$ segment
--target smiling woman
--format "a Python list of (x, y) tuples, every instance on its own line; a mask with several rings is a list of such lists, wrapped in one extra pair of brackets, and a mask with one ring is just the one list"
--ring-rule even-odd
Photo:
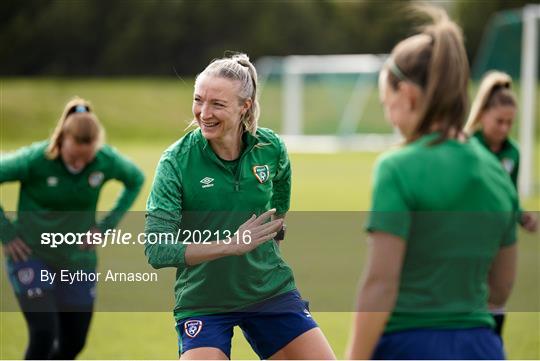
[(279, 136), (269, 129), (258, 127), (259, 107), (257, 96), (257, 72), (245, 54), (238, 54), (231, 57), (214, 60), (195, 80), (192, 111), (197, 129), (187, 134), (165, 152), (160, 160), (147, 206), (146, 234), (176, 234), (179, 228), (196, 231), (207, 230), (224, 234), (228, 230), (237, 230), (239, 235), (250, 234), (249, 242), (229, 242), (219, 239), (211, 244), (146, 244), (146, 254), (151, 265), (156, 268), (177, 267), (175, 316), (182, 359), (230, 359), (233, 328), (240, 325), (253, 348), (262, 359), (274, 358), (285, 359), (330, 359), (335, 357), (326, 339), (309, 313), (307, 305), (297, 290), (291, 269), (281, 257), (278, 242), (283, 239), (283, 219), (290, 206), (291, 170), (286, 148)]
[(243, 127), (239, 127), (238, 120), (238, 115), (243, 118), (248, 110), (253, 104), (251, 98), (244, 99), (238, 96), (239, 92), (240, 82), (235, 82), (232, 87), (230, 80), (203, 74), (197, 80), (195, 86), (193, 106), (192, 110), (196, 121), (200, 128), (205, 138), (212, 143), (216, 144), (214, 147), (217, 154), (224, 160), (233, 160), (237, 158), (240, 152), (240, 142), (243, 131)]
[(223, 59), (213, 62), (196, 78), (192, 110), (194, 117), (193, 123), (199, 126), (203, 135), (207, 139), (218, 156), (225, 160), (233, 160), (239, 157), (242, 135), (245, 131), (255, 136), (259, 114), (259, 105), (257, 97), (257, 72), (246, 56), (237, 55), (236, 65), (239, 69), (227, 69), (224, 65)]

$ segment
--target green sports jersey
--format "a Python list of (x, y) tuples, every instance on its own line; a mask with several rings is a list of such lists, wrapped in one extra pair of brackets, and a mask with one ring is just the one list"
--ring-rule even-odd
[(499, 249), (516, 242), (516, 214), (518, 205), (516, 192), (510, 180), (496, 160), (474, 138), (464, 144), (450, 139), (435, 145), (431, 144), (437, 134), (430, 134), (397, 150), (387, 153), (379, 159), (375, 170), (372, 209), (368, 223), (368, 231), (380, 231), (398, 236), (406, 242), (406, 252), (402, 269), (397, 302), (386, 327), (386, 332), (422, 328), (467, 328), (493, 326), (493, 320), (487, 309), (488, 286), (487, 282), (489, 269)]
[[(80, 250), (78, 245), (70, 245), (64, 244), (54, 248), (41, 244), (41, 236), (43, 232), (74, 233), (82, 233), (96, 227), (103, 231), (115, 227), (133, 203), (141, 188), (144, 180), (143, 173), (130, 161), (121, 155), (112, 147), (105, 145), (97, 152), (95, 158), (79, 174), (73, 174), (68, 171), (60, 157), (53, 160), (47, 158), (45, 153), (49, 142), (43, 141), (20, 149), (12, 154), (3, 154), (0, 158), (0, 183), (11, 181), (19, 181), (21, 185), (19, 195), (16, 220), (11, 222), (0, 207), (0, 238), (4, 244), (18, 237), (27, 243), (32, 251), (32, 256), (37, 258), (52, 266), (82, 269), (94, 269), (96, 265), (96, 251)], [(125, 187), (112, 210), (96, 225), (96, 208), (100, 191), (104, 184), (111, 179), (116, 179), (124, 183)]]
[[(255, 136), (245, 132), (243, 138), (245, 146), (236, 167), (226, 166), (216, 155), (199, 129), (190, 132), (166, 150), (158, 164), (154, 181), (147, 205), (146, 234), (177, 234), (186, 230), (212, 233), (211, 240), (221, 239), (226, 231), (233, 232), (253, 214), (260, 214), (269, 209), (276, 208), (278, 214), (285, 214), (289, 209), (291, 185), (291, 171), (286, 149), (279, 137), (269, 129), (259, 128)], [(192, 266), (187, 266), (184, 257), (186, 245), (182, 240), (176, 243), (146, 243), (145, 252), (151, 265), (156, 268), (177, 267), (175, 290), (175, 318), (180, 319), (194, 315), (230, 311), (250, 305), (296, 288), (291, 269), (282, 258), (276, 242), (270, 241), (264, 243), (254, 250), (242, 256), (230, 256)]]
[(498, 159), (505, 170), (510, 176), (515, 187), (517, 188), (517, 184), (519, 169), (520, 157), (519, 150), (516, 144), (510, 139), (506, 139), (501, 148), (498, 152), (493, 152), (487, 143), (485, 139), (481, 130), (476, 131), (473, 136), (475, 138)]

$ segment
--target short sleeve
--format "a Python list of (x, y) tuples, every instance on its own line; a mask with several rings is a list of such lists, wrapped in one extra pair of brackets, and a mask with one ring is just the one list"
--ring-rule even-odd
[(514, 206), (515, 210), (512, 212), (510, 221), (506, 231), (503, 236), (501, 242), (501, 247), (505, 247), (513, 245), (517, 242), (517, 225), (520, 224), (522, 213), (519, 203), (518, 199), (517, 192), (514, 192), (515, 195), (514, 200)]
[(406, 240), (408, 237), (411, 221), (411, 210), (406, 201), (404, 191), (397, 173), (390, 159), (385, 158), (378, 162), (375, 168), (371, 210), (368, 219), (367, 227), (368, 232), (385, 232), (399, 237)]
[(516, 243), (517, 241), (517, 227), (518, 221), (516, 218), (510, 225), (504, 235), (501, 243), (501, 247), (505, 247), (510, 246)]

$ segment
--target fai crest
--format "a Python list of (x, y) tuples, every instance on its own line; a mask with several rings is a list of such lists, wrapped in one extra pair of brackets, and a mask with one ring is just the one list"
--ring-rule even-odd
[(185, 322), (184, 326), (185, 334), (190, 337), (193, 338), (197, 336), (202, 329), (203, 323), (203, 322), (199, 320), (190, 320)]
[(18, 271), (17, 275), (20, 282), (25, 285), (30, 285), (34, 279), (34, 271), (32, 268), (28, 267), (27, 268), (23, 268)]
[(103, 183), (104, 178), (104, 174), (102, 172), (98, 171), (91, 173), (88, 179), (89, 185), (94, 188), (98, 187), (99, 186)]
[(504, 169), (509, 173), (511, 174), (514, 168), (515, 164), (513, 160), (509, 158), (503, 158), (501, 161)]
[(56, 187), (58, 184), (58, 178), (54, 176), (51, 176), (47, 178), (47, 185), (50, 187)]
[(268, 180), (270, 172), (269, 167), (268, 165), (263, 165), (261, 166), (254, 166), (253, 168), (253, 172), (257, 179), (261, 184), (266, 182)]

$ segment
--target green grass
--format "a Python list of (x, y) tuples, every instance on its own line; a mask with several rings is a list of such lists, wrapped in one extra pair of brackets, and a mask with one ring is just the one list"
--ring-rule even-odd
[[(127, 141), (171, 143), (181, 135), (192, 117), (191, 110), (193, 85), (193, 79), (157, 78), (96, 79), (92, 78), (75, 79), (53, 78), (0, 78), (0, 126), (2, 142), (19, 142), (46, 138), (51, 132), (61, 114), (63, 106), (74, 94), (91, 100), (95, 110), (107, 130), (109, 140), (113, 143)], [(328, 82), (306, 81), (303, 97), (304, 131), (310, 134), (335, 133), (343, 113), (343, 109), (349, 100), (355, 82), (350, 79), (339, 81), (335, 80)], [(270, 80), (262, 90), (260, 101), (262, 110), (260, 124), (280, 132), (282, 126), (282, 89), (279, 83)], [(384, 119), (376, 88), (372, 88), (368, 93), (364, 111), (356, 130), (361, 133), (391, 133), (391, 127)], [(537, 119), (536, 134), (540, 136), (540, 119)], [(540, 90), (537, 105), (537, 114), (540, 114)], [(471, 84), (470, 94), (474, 94), (476, 84)], [(512, 134), (517, 135), (517, 125)]]
[[(333, 155), (293, 154), (291, 158), (294, 170), (293, 211), (321, 211), (325, 210), (356, 211), (366, 210), (369, 204), (370, 174), (376, 155), (369, 153), (348, 153)], [(166, 312), (141, 313), (97, 312), (93, 321), (87, 347), (81, 357), (91, 359), (170, 359), (176, 357), (176, 344), (172, 315)], [(505, 336), (509, 357), (520, 359), (539, 358), (540, 338), (539, 313), (518, 312), (510, 314)], [(308, 293), (316, 292), (317, 285), (328, 282), (313, 276), (312, 265), (322, 263), (328, 255), (313, 249), (303, 254), (297, 251), (303, 244), (283, 244), (285, 258), (292, 264), (299, 285)], [(21, 358), (27, 337), (22, 317), (18, 312), (1, 313), (0, 330), (1, 359)], [(516, 287), (515, 297), (527, 297), (535, 287), (534, 280), (538, 280), (538, 276), (530, 273), (538, 271), (538, 242), (531, 237), (522, 235), (524, 246), (521, 251), (520, 273)], [(349, 312), (316, 312), (315, 317), (328, 337), (338, 356), (343, 356), (349, 330), (350, 316)], [(119, 145), (121, 151), (137, 161), (144, 169), (150, 181), (154, 171), (154, 166), (165, 144), (153, 146)], [(362, 243), (364, 236), (359, 223), (356, 237), (360, 251), (356, 254), (346, 254), (340, 259), (346, 269), (353, 269), (358, 275), (364, 262)], [(17, 184), (6, 184), (0, 188), (2, 204), (7, 210), (14, 210), (16, 204)], [(251, 358), (255, 356), (237, 329), (233, 349), (233, 358)], [(99, 205), (100, 209), (105, 210), (109, 208), (121, 186), (113, 182), (105, 187)], [(148, 180), (141, 196), (137, 199), (134, 210), (143, 210), (150, 184)], [(6, 277), (2, 274), (2, 292), (12, 293)], [(348, 275), (345, 279), (349, 286), (356, 284), (356, 275)], [(341, 185), (345, 179), (351, 187), (336, 186), (328, 190), (328, 185)], [(526, 201), (529, 208), (538, 202), (537, 197)], [(338, 291), (353, 297), (354, 289), (354, 285), (347, 291)], [(107, 250), (102, 250), (102, 263), (107, 264)], [(322, 285), (319, 292), (327, 292), (328, 287)], [(331, 289), (340, 287), (338, 281)], [(141, 262), (145, 262), (141, 252)]]
[[(156, 164), (163, 150), (183, 133), (184, 128), (190, 118), (191, 96), (191, 80), (165, 79), (66, 80), (58, 79), (3, 79), (0, 86), (0, 152), (11, 150), (35, 140), (46, 138), (60, 113), (62, 106), (69, 97), (75, 94), (91, 99), (108, 132), (109, 141), (141, 166), (148, 178), (144, 188), (132, 210), (143, 211)], [(293, 180), (292, 211), (366, 211), (369, 206), (371, 172), (377, 153), (341, 153), (337, 154), (292, 154)], [(176, 359), (176, 339), (171, 312), (96, 312), (87, 344), (81, 359)], [(294, 240), (294, 229), (283, 246), (284, 256), (293, 267), (298, 282), (307, 298), (318, 300), (330, 289), (341, 291), (345, 300), (352, 300), (357, 277), (364, 263), (364, 236), (359, 219), (357, 231), (339, 241), (349, 251), (344, 252), (339, 265), (348, 274), (330, 285), (323, 275), (313, 276), (313, 264), (322, 264), (326, 257), (337, 257), (313, 246), (303, 253), (306, 243), (304, 239)], [(504, 335), (509, 358), (514, 359), (540, 359), (540, 315), (537, 308), (520, 308), (527, 312), (511, 312)], [(520, 232), (521, 242), (519, 272), (511, 304), (520, 304), (537, 295), (540, 259), (537, 240)], [(0, 359), (21, 359), (27, 338), (23, 317), (19, 312), (2, 312), (0, 316)], [(315, 312), (314, 316), (319, 323), (339, 357), (343, 357), (349, 331), (351, 314), (347, 312)], [(279, 129), (280, 99), (279, 89), (265, 88), (262, 125)], [(0, 186), (0, 204), (7, 210), (15, 210), (19, 185), (11, 183)], [(235, 331), (232, 358), (256, 358), (239, 331)], [(112, 181), (104, 188), (98, 206), (100, 210), (108, 210), (122, 186)], [(0, 278), (0, 289), (2, 296), (13, 302), (12, 292), (2, 267)], [(310, 94), (312, 107), (306, 111), (317, 114), (318, 100), (327, 96), (320, 89), (312, 88)], [(372, 99), (368, 116), (380, 122), (369, 126), (373, 131), (384, 122), (379, 117), (376, 99)], [(540, 194), (523, 201), (526, 209), (540, 210)], [(104, 249), (100, 255), (103, 264), (110, 262), (114, 252)], [(314, 127), (314, 132), (327, 128), (320, 120)], [(145, 262), (141, 251), (137, 252), (141, 263)], [(316, 310), (331, 310), (315, 305)]]
[[(134, 139), (146, 141), (159, 139), (170, 143), (183, 131), (191, 119), (192, 79), (158, 78), (142, 79), (66, 79), (42, 78), (44, 79), (0, 79), (1, 122), (2, 141), (44, 138), (51, 132), (62, 111), (62, 107), (72, 96), (77, 95), (92, 101), (95, 111), (106, 128), (110, 140), (114, 142), (129, 139)], [(315, 134), (334, 133), (337, 128), (337, 122), (341, 119), (343, 108), (350, 96), (347, 90), (353, 87), (347, 82), (322, 89), (317, 83), (307, 83), (304, 99), (304, 112), (307, 120), (305, 131)], [(263, 89), (260, 101), (262, 110), (261, 124), (279, 131), (282, 126), (282, 99), (280, 85), (271, 81)], [(370, 94), (365, 113), (360, 122), (359, 130), (366, 132), (391, 132), (391, 127), (383, 120), (383, 114), (378, 102), (377, 93), (374, 89)]]

